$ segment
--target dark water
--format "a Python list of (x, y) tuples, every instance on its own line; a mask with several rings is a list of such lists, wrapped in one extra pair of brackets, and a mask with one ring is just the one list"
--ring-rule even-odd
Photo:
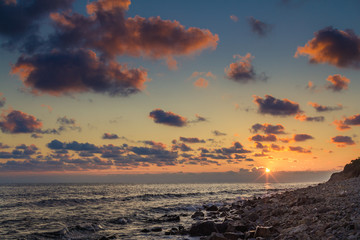
[[(58, 184), (0, 185), (0, 239), (99, 239), (103, 236), (112, 236), (117, 239), (183, 239), (183, 236), (165, 236), (164, 232), (180, 225), (186, 227), (190, 226), (193, 221), (190, 216), (196, 210), (203, 207), (203, 204), (213, 204), (220, 205), (241, 199), (264, 195), (301, 187), (305, 187), (311, 184), (265, 184), (255, 183), (253, 184), (124, 184)], [(166, 214), (171, 215), (180, 215), (180, 222), (159, 222), (153, 221)], [(157, 226), (162, 227), (163, 231), (159, 232), (141, 233), (142, 229), (146, 228), (150, 229)]]

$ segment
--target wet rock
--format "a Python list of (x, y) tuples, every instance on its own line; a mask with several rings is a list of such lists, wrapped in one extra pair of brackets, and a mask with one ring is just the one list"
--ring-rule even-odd
[(205, 207), (205, 210), (208, 211), (218, 211), (218, 207), (216, 205), (212, 205), (208, 207)]
[(200, 220), (203, 219), (204, 219), (205, 214), (201, 211), (196, 211), (191, 217), (191, 218)]
[(162, 228), (160, 227), (155, 227), (151, 228), (151, 231), (154, 232), (161, 232), (162, 230)]
[(190, 236), (207, 236), (209, 235), (213, 232), (218, 232), (218, 231), (214, 222), (212, 221), (206, 221), (204, 222), (198, 222), (192, 225), (189, 232), (190, 234)]
[(139, 232), (145, 233), (149, 233), (151, 231), (148, 229), (143, 229)]

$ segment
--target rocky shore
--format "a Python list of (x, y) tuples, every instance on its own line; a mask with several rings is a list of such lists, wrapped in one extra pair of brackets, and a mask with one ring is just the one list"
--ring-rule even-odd
[(360, 178), (353, 178), (347, 180), (323, 183), (316, 186), (296, 190), (274, 195), (270, 197), (259, 198), (251, 200), (235, 202), (231, 205), (218, 208), (214, 206), (208, 208), (194, 213), (193, 218), (199, 220), (190, 227), (188, 234), (191, 236), (201, 236), (201, 239), (217, 240), (226, 239), (360, 239)]
[(200, 239), (214, 240), (231, 239), (299, 239), (303, 240), (310, 239), (360, 239), (360, 162), (360, 158), (346, 165), (342, 172), (333, 174), (328, 182), (305, 188), (273, 195), (273, 196), (261, 198), (255, 198), (251, 200), (234, 202), (233, 204), (219, 208), (215, 206), (205, 206), (204, 210), (195, 212), (191, 217), (197, 221), (188, 229), (189, 236), (201, 236)]

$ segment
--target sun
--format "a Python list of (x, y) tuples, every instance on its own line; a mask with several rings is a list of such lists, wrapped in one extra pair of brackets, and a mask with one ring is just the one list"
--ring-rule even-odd
[(270, 173), (271, 170), (268, 168), (266, 168), (265, 171), (266, 173)]

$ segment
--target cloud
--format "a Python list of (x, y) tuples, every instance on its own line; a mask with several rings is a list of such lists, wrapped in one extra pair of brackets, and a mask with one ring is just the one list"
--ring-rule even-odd
[(215, 153), (225, 154), (224, 155), (239, 153), (238, 154), (246, 153), (250, 153), (251, 151), (245, 149), (242, 144), (238, 142), (234, 142), (232, 146), (228, 148), (224, 148), (224, 147), (219, 149), (215, 149)]
[(355, 145), (355, 143), (351, 137), (347, 136), (336, 136), (332, 138), (331, 137), (331, 142), (338, 145), (336, 146), (338, 147), (344, 147), (348, 145)]
[(172, 149), (173, 151), (180, 150), (184, 152), (191, 151), (193, 151), (193, 149), (184, 143), (177, 143), (179, 144), (174, 144), (172, 147)]
[(311, 150), (310, 149), (306, 149), (302, 147), (298, 146), (289, 146), (289, 151), (292, 151), (300, 153), (311, 153)]
[(302, 121), (317, 122), (323, 122), (325, 119), (325, 117), (321, 116), (310, 117), (305, 115), (306, 114), (301, 113), (297, 114), (294, 118), (297, 120)]
[(251, 28), (252, 32), (256, 33), (258, 36), (263, 37), (267, 35), (272, 29), (272, 26), (266, 23), (254, 18), (255, 17), (249, 17), (248, 20), (248, 22)]
[(40, 54), (36, 54), (32, 56), (23, 56), (18, 59), (16, 64), (12, 66), (12, 73), (20, 76), (25, 86), (31, 89), (32, 93), (36, 94), (45, 93), (57, 96), (74, 93), (88, 92), (103, 93), (113, 96), (127, 96), (139, 92), (145, 87), (144, 84), (148, 80), (146, 71), (142, 69), (129, 69), (125, 66), (120, 65), (114, 61), (104, 62), (97, 57), (95, 53), (89, 50), (80, 49), (73, 51), (54, 51), (50, 53)]
[(153, 148), (160, 149), (165, 149), (166, 147), (166, 145), (164, 143), (152, 141), (142, 141), (144, 144), (152, 146)]
[(209, 30), (192, 27), (187, 29), (177, 21), (163, 20), (159, 17), (155, 17), (145, 18), (138, 16), (126, 18), (125, 16), (131, 1), (118, 1), (115, 5), (113, 0), (101, 0), (87, 5), (87, 11), (90, 16), (86, 16), (76, 13), (67, 12), (50, 14), (56, 28), (56, 33), (51, 36), (52, 41), (56, 46), (69, 47), (87, 47), (94, 48), (110, 58), (119, 55), (128, 55), (136, 57), (142, 56), (148, 58), (156, 59), (163, 58), (172, 66), (176, 65), (176, 61), (173, 56), (181, 56), (193, 54), (209, 48), (215, 49), (219, 40), (218, 35), (212, 34)]
[(286, 99), (280, 100), (282, 99), (277, 99), (270, 95), (265, 95), (264, 99), (258, 96), (254, 96), (254, 101), (258, 106), (258, 112), (262, 114), (269, 114), (275, 116), (287, 116), (294, 115), (301, 112), (299, 105), (299, 104), (290, 100)]
[(347, 68), (351, 67), (354, 68), (360, 68), (360, 41), (359, 37), (355, 34), (353, 30), (339, 30), (330, 26), (316, 32), (314, 33), (315, 37), (306, 43), (304, 47), (298, 47), (294, 57), (303, 56), (308, 56), (310, 63), (327, 63), (338, 67)]
[(57, 118), (57, 123), (61, 125), (60, 126), (57, 130), (58, 132), (65, 131), (69, 129), (72, 130), (76, 130), (80, 132), (82, 128), (76, 125), (76, 120), (73, 118), (69, 118), (66, 116), (63, 117), (61, 117)]
[(31, 1), (0, 1), (0, 22), (4, 24), (0, 24), (0, 35), (12, 41), (15, 41), (24, 36), (32, 33), (38, 30), (38, 20), (46, 16), (51, 12), (55, 11), (59, 9), (65, 9), (70, 7), (73, 1), (74, 0), (53, 0), (49, 1), (45, 0), (33, 0)]
[(225, 136), (228, 134), (218, 131), (219, 130), (215, 130), (211, 132), (216, 136)]
[[(348, 89), (348, 85), (350, 82), (350, 80), (349, 79), (345, 77), (340, 75), (341, 74), (337, 74), (330, 76), (326, 80), (330, 82), (328, 86), (326, 86), (326, 88), (331, 90), (335, 92), (339, 92), (339, 91)], [(360, 42), (360, 39), (359, 40)]]
[(196, 123), (209, 121), (204, 117), (200, 116), (199, 114), (195, 114), (196, 119), (194, 120), (188, 121), (188, 123)]
[(344, 117), (343, 120), (336, 120), (332, 123), (334, 124), (338, 127), (335, 127), (339, 130), (346, 130), (351, 129), (351, 126), (360, 126), (360, 114), (358, 114), (348, 117)]
[(249, 53), (248, 52), (245, 56), (235, 55), (233, 57), (234, 59), (238, 59), (236, 62), (232, 63), (224, 70), (227, 78), (236, 82), (242, 83), (246, 83), (258, 80), (266, 81), (268, 77), (263, 73), (259, 75), (255, 72), (254, 68), (252, 65), (252, 60), (254, 57)]
[(104, 133), (102, 137), (102, 139), (108, 139), (112, 140), (115, 139), (119, 139), (119, 136), (117, 134), (105, 133)]
[(296, 142), (300, 142), (305, 141), (310, 139), (314, 139), (315, 138), (308, 134), (294, 134), (293, 136), (293, 140)]
[(54, 150), (65, 150), (82, 151), (99, 152), (99, 148), (93, 144), (87, 143), (80, 143), (76, 141), (73, 141), (68, 143), (62, 142), (58, 140), (54, 139), (56, 140), (53, 140), (49, 143), (47, 145), (48, 148)]
[(202, 139), (196, 138), (198, 137), (192, 138), (180, 137), (179, 140), (183, 142), (190, 143), (206, 143), (206, 141)]
[(327, 106), (321, 105), (317, 103), (311, 102), (307, 103), (312, 106), (317, 112), (327, 112), (331, 111), (342, 110), (343, 108), (344, 107), (340, 104), (339, 104), (336, 106)]
[(253, 133), (263, 132), (266, 134), (284, 134), (285, 127), (280, 124), (274, 125), (269, 124), (267, 123), (261, 124), (257, 123), (252, 126), (250, 130)]
[(153, 119), (155, 123), (163, 124), (166, 125), (170, 126), (183, 127), (187, 125), (187, 119), (183, 117), (172, 112), (166, 112), (161, 109), (156, 109), (151, 112), (150, 111), (149, 117)]
[(205, 78), (200, 77), (201, 78), (199, 78), (192, 84), (196, 87), (201, 88), (207, 88), (207, 87), (209, 83)]
[(273, 142), (277, 141), (277, 139), (276, 135), (272, 134), (263, 135), (257, 134), (249, 138), (250, 141), (263, 142)]
[(3, 133), (8, 133), (16, 134), (21, 133), (32, 133), (40, 131), (42, 126), (42, 122), (33, 116), (20, 111), (14, 110), (13, 110), (6, 115), (3, 115), (1, 120), (0, 121), (0, 127)]
[(193, 83), (194, 86), (197, 87), (202, 88), (206, 88), (208, 86), (209, 82), (208, 78), (216, 79), (216, 76), (211, 72), (193, 72), (191, 76), (187, 80), (196, 79)]
[(238, 22), (239, 19), (238, 18), (236, 15), (231, 15), (230, 18), (232, 21), (237, 22)]

